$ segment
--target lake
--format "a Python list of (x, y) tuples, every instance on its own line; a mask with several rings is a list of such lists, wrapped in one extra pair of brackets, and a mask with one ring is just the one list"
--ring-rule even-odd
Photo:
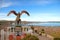
[(25, 25), (28, 25), (39, 26), (60, 26), (60, 23), (51, 23), (48, 22), (44, 23), (30, 23)]
[[(53, 27), (57, 26), (60, 26), (60, 23), (50, 22), (43, 22), (45, 23), (42, 22), (40, 23), (33, 23), (21, 24), (19, 25), (26, 26), (33, 26), (31, 25), (36, 26), (55, 26)], [(12, 26), (15, 26), (15, 24), (12, 24)]]

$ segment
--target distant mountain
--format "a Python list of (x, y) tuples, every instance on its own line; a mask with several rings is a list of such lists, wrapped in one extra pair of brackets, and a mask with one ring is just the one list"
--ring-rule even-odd
[(47, 21), (50, 23), (60, 23), (60, 21)]
[[(22, 21), (22, 23), (60, 23), (60, 21), (42, 21), (44, 22), (38, 21)], [(12, 21), (4, 20), (0, 20), (0, 22), (14, 22), (16, 21)]]

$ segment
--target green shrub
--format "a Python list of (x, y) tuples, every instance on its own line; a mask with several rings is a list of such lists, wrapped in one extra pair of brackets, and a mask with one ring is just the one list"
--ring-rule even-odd
[(39, 40), (36, 36), (32, 35), (26, 35), (26, 37), (21, 40)]
[(54, 40), (60, 40), (60, 38), (54, 38)]

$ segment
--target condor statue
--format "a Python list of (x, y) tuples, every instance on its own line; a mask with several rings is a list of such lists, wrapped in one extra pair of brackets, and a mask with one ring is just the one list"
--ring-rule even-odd
[(20, 22), (21, 25), (21, 18), (20, 18), (23, 13), (24, 15), (24, 13), (28, 15), (29, 17), (30, 15), (27, 11), (23, 10), (21, 12), (15, 13), (17, 12), (13, 10), (9, 12), (7, 16), (10, 16), (8, 15), (13, 14), (17, 16), (16, 19), (16, 23), (18, 26)]

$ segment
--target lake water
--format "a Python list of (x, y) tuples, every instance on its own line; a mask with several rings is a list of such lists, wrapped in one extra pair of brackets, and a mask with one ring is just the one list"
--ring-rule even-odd
[(60, 26), (60, 23), (51, 23), (45, 22), (47, 23), (30, 23), (25, 25), (28, 25), (39, 26)]
[[(55, 26), (53, 27), (57, 26), (60, 26), (60, 23), (54, 23), (50, 22), (52, 23), (46, 22), (44, 23), (33, 23), (21, 24), (19, 25), (26, 26), (33, 26), (31, 25), (36, 26)], [(15, 24), (11, 25), (14, 26), (15, 26)]]

